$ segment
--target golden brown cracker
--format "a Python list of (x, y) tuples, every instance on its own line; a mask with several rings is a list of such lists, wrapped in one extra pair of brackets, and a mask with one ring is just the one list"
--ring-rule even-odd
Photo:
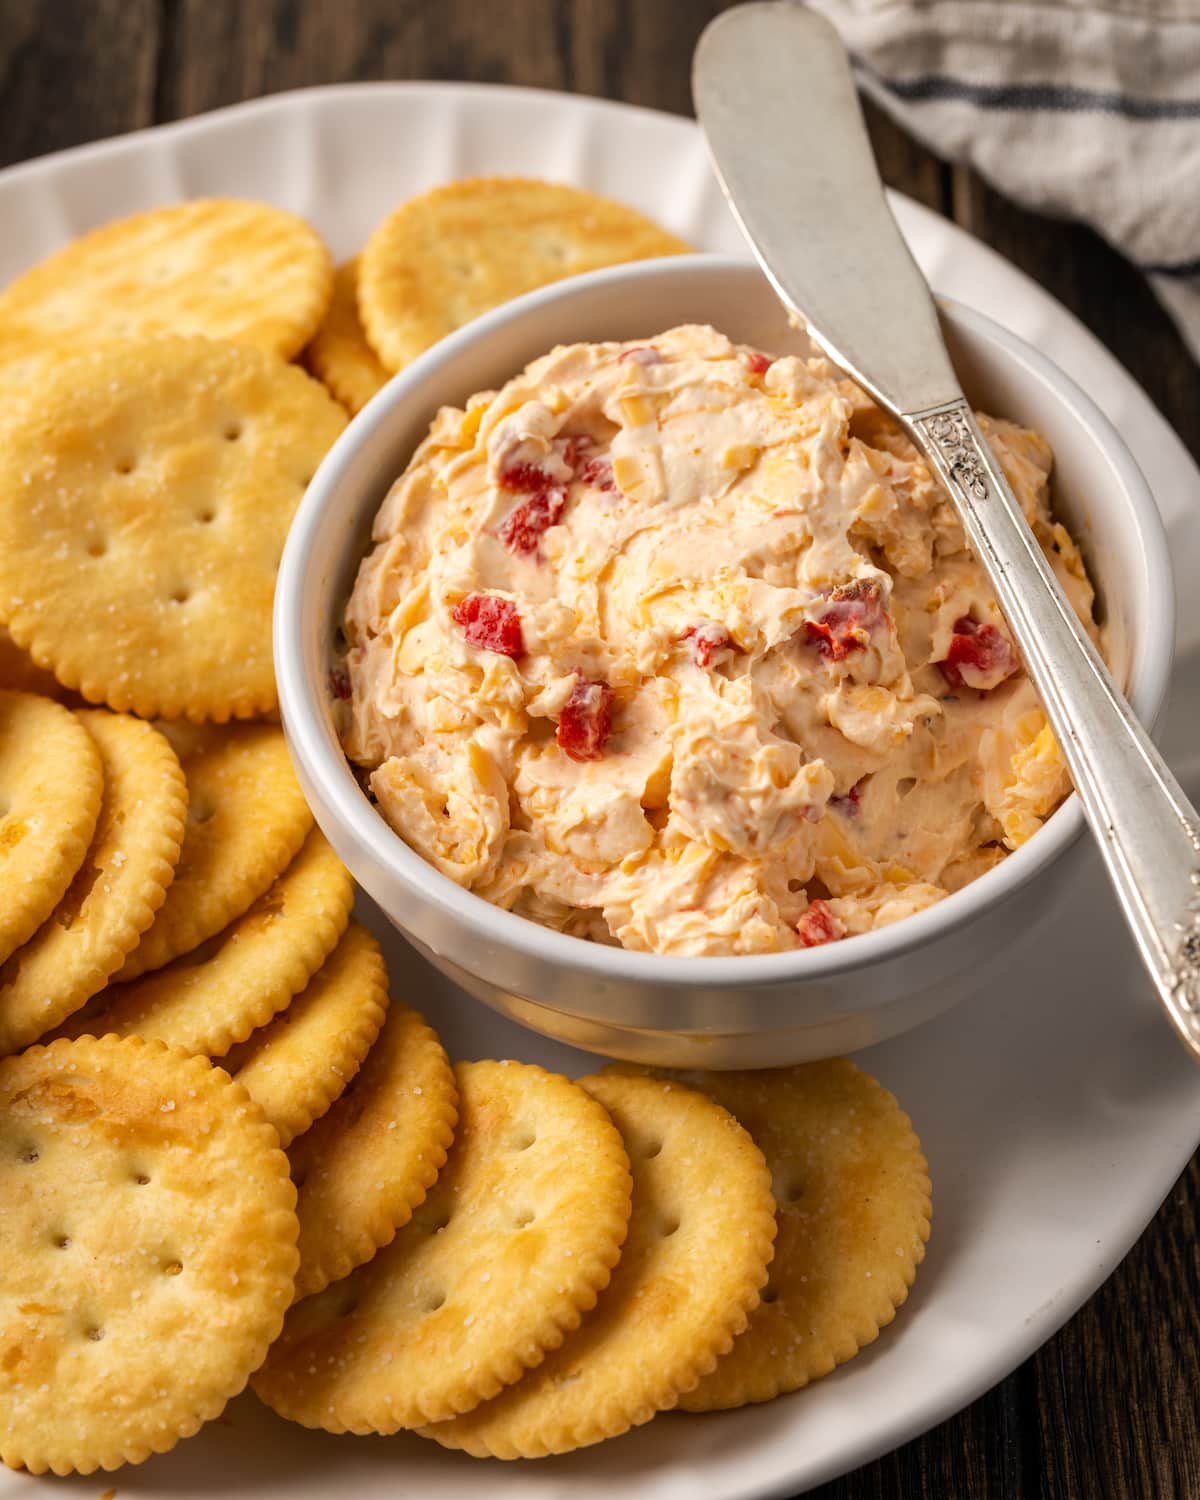
[(298, 501), (323, 455), (345, 425), (345, 414), (324, 389), (301, 370), (258, 350), (205, 340), (162, 337), (100, 348), (53, 365), (0, 446), (0, 615), (18, 646), (86, 699), (151, 717), (227, 720), (260, 714), (276, 707), (270, 617), (279, 558)]
[(281, 729), (270, 725), (208, 726), (162, 726), (179, 755), (187, 781), (189, 798), (185, 836), (173, 887), (153, 925), (114, 978), (122, 982), (162, 966), (216, 935), (267, 891), (296, 854), (312, 826), (312, 818), (293, 771)]
[(312, 1295), (371, 1258), (378, 1248), (388, 1244), (424, 1198), (445, 1162), (457, 1119), (457, 1091), (452, 1070), (437, 1036), (419, 1014), (393, 999), (385, 1023), (362, 1068), (330, 1110), (293, 1143), (290, 1154), (299, 1197), (301, 1263), (296, 1282), (297, 1297)]
[(4, 1233), (0, 1237), (0, 1459), (35, 1473), (89, 1473), (164, 1452), (216, 1415), (243, 1386), (282, 1324), (296, 1266), (294, 1192), (276, 1137), (241, 1087), (205, 1061), (138, 1038), (84, 1039), (34, 1048), (0, 1063), (0, 1200), (4, 1205)]
[(19, 407), (24, 404), (29, 390), (36, 382), (38, 375), (51, 363), (63, 356), (60, 350), (50, 348), (35, 352), (31, 351), (17, 358), (0, 359), (0, 423), (7, 422), (12, 416), (14, 406)]
[[(267, 1023), (302, 991), (336, 946), (346, 927), (353, 899), (353, 881), (320, 831), (314, 827), (290, 865), (245, 913), (212, 938), (168, 964), (129, 983), (114, 985), (97, 996), (92, 1007), (71, 1017), (62, 1032), (66, 1035), (138, 1034), (211, 1057), (219, 1057)], [(194, 866), (190, 854), (184, 875), (191, 880)]]
[(388, 382), (389, 373), (379, 360), (368, 342), (359, 317), (357, 301), (357, 257), (339, 267), (335, 273), (332, 299), (324, 320), (305, 352), (305, 363), (350, 413), (355, 414)]
[(692, 1411), (735, 1407), (795, 1390), (830, 1372), (875, 1338), (907, 1297), (930, 1234), (931, 1186), (919, 1140), (894, 1097), (873, 1078), (843, 1058), (784, 1069), (735, 1073), (687, 1073), (678, 1076), (704, 1089), (739, 1118), (762, 1148), (773, 1177), (779, 1229), (768, 1285), (748, 1327), (714, 1371), (679, 1403)]
[(317, 233), (302, 219), (268, 204), (227, 198), (190, 200), (114, 221), (74, 240), (12, 282), (0, 297), (0, 368), (47, 351), (96, 341), (123, 340), (154, 334), (199, 334), (260, 348), (290, 360), (318, 328), (333, 292), (330, 255)]
[(521, 178), (479, 178), (456, 181), (402, 203), (372, 234), (359, 260), (358, 307), (368, 340), (384, 366), (395, 372), (448, 333), (497, 305), (552, 281), (618, 263), (686, 252), (691, 248), (638, 212), (622, 204), (564, 184)]
[(429, 1198), (386, 1250), (345, 1280), (296, 1305), (253, 1387), (275, 1411), (305, 1425), (340, 1431), (385, 1433), (460, 1413), (501, 1390), (561, 1342), (609, 1281), (628, 1223), (630, 1182), (627, 1156), (606, 1111), (571, 1081), (526, 1064), (480, 1062), (457, 1065), (461, 1118), (452, 1152)]
[[(28, 655), (13, 640), (4, 626), (0, 624), (0, 690), (34, 693), (60, 701), (68, 696), (67, 691), (51, 673), (37, 666)], [(4, 397), (0, 391), (0, 401)]]
[(775, 1207), (764, 1157), (738, 1121), (703, 1094), (664, 1080), (603, 1074), (581, 1082), (604, 1105), (620, 1131), (633, 1168), (633, 1194), (629, 1234), (611, 1283), (588, 1318), (543, 1362), (494, 1399), (460, 1417), (423, 1428), (421, 1434), (476, 1456), (539, 1457), (565, 1452), (615, 1436), (674, 1406), (717, 1362), (747, 1325), (766, 1279), (775, 1235)]
[(151, 924), (172, 880), (183, 837), (187, 792), (179, 762), (163, 735), (141, 720), (100, 710), (81, 710), (76, 716), (98, 749), (105, 781), (93, 839), (67, 890), (42, 927), (0, 967), (0, 1055), (18, 1049), (46, 1033), (98, 992)]
[(220, 1063), (248, 1092), (277, 1131), (284, 1148), (324, 1115), (353, 1079), (384, 1023), (388, 998), (387, 970), (377, 942), (366, 929), (354, 922), (308, 984), (275, 1019), (229, 1052)]
[(83, 861), (95, 830), (101, 803), (103, 773), (99, 751), (85, 728), (68, 709), (43, 697), (20, 691), (0, 691), (0, 962), (31, 938), (57, 905)]

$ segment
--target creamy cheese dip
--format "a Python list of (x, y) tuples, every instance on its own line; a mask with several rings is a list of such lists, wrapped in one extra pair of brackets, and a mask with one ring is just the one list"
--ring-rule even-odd
[[(443, 410), (381, 508), (346, 613), (347, 657), (334, 673), (343, 743), (391, 826), (439, 871), (488, 900), (564, 932), (640, 950), (689, 955), (762, 953), (824, 943), (899, 920), (975, 878), (1032, 835), (1071, 787), (1059, 752), (983, 571), (971, 555), (949, 501), (898, 426), (822, 359), (770, 358), (705, 327), (681, 326), (638, 346), (613, 343), (556, 348), (497, 392)], [(981, 425), (1067, 595), (1091, 629), (1092, 590), (1074, 542), (1049, 511), (1050, 450), (1042, 438), (1011, 423), (981, 416)]]

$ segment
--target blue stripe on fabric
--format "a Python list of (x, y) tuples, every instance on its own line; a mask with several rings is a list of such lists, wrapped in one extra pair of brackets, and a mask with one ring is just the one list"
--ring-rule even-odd
[(1189, 261), (1170, 263), (1157, 263), (1141, 264), (1140, 269), (1146, 274), (1163, 276), (1174, 279), (1185, 279), (1193, 277), (1200, 277), (1200, 256)]
[(1091, 112), (1109, 113), (1133, 120), (1183, 120), (1200, 119), (1200, 99), (1158, 100), (1056, 84), (978, 84), (942, 75), (929, 75), (911, 79), (897, 80), (877, 73), (857, 57), (856, 64), (898, 97), (913, 102), (948, 100), (967, 102), (985, 109), (1017, 111)]

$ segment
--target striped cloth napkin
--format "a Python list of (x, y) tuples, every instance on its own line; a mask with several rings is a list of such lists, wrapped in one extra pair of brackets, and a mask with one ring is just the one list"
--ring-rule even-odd
[(1086, 222), (1140, 268), (1195, 355), (1200, 360), (1200, 0), (919, 0), (807, 0), (838, 26), (864, 90), (933, 152), (970, 163), (1003, 193), (1033, 209)]

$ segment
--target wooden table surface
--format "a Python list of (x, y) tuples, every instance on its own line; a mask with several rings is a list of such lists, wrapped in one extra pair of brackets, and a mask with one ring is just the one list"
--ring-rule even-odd
[[(690, 114), (688, 65), (695, 38), (722, 5), (710, 0), (325, 0), (0, 0), (0, 165), (284, 89), (352, 80), (432, 78), (514, 83), (575, 91)], [(1200, 1170), (1194, 1159), (1144, 1236), (1112, 1278), (1055, 1338), (993, 1391), (951, 1420), (896, 1452), (816, 1491), (823, 1500), (932, 1496), (952, 1500), (1080, 1500), (1200, 1496)], [(872, 109), (872, 135), (887, 181), (969, 229), (1040, 281), (1110, 346), (1200, 457), (1200, 377), (1172, 326), (1138, 276), (1091, 232), (1026, 213), (990, 190), (970, 171), (938, 161)]]

